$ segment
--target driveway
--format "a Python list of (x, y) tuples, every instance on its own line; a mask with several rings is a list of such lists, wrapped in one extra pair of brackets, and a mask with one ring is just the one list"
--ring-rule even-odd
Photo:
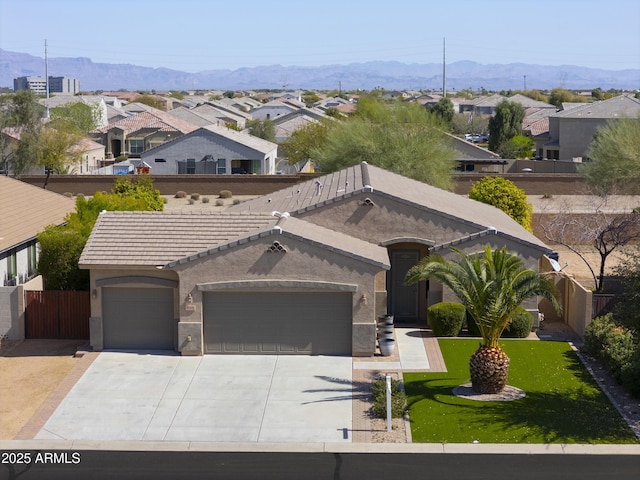
[(148, 351), (134, 352), (106, 351), (101, 353), (61, 403), (35, 438), (41, 439), (112, 440), (157, 440), (229, 442), (350, 442), (352, 425), (352, 357), (314, 356), (234, 356), (211, 355), (199, 357), (182, 357), (169, 352)]

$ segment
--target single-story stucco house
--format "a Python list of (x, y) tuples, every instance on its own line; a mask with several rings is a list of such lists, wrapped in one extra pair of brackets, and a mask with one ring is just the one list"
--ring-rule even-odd
[[(467, 252), (477, 252), (486, 244), (517, 252), (529, 267), (537, 269), (540, 258), (552, 250), (498, 209), (364, 163), (228, 208), (224, 213), (108, 212), (101, 214), (80, 259), (80, 268), (90, 269), (92, 298), (91, 345), (98, 350), (105, 348), (150, 348), (173, 349), (185, 355), (220, 354), (322, 354), (372, 356), (376, 351), (376, 318), (383, 313), (394, 314), (396, 322), (425, 323), (427, 306), (453, 297), (434, 281), (410, 286), (403, 283), (407, 270), (429, 253), (453, 255), (448, 247), (455, 246)], [(535, 299), (525, 307), (537, 311)]]

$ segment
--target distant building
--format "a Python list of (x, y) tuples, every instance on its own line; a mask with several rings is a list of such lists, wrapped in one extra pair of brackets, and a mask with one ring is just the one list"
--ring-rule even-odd
[[(78, 79), (66, 77), (57, 77), (49, 76), (49, 93), (54, 93), (72, 95), (78, 94), (80, 91), (80, 83)], [(47, 91), (46, 78), (44, 77), (27, 76), (14, 79), (14, 91), (25, 90), (32, 90), (35, 94), (42, 95), (46, 95)]]

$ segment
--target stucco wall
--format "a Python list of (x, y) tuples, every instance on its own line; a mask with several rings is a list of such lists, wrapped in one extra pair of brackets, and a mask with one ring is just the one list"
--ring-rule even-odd
[(15, 340), (24, 339), (24, 327), (20, 333), (20, 324), (21, 310), (23, 312), (23, 292), (22, 286), (14, 287), (0, 287), (0, 340), (4, 339)]
[[(352, 314), (354, 355), (373, 355), (375, 346), (375, 326), (376, 314), (375, 279), (381, 268), (301, 240), (283, 235), (270, 235), (235, 247), (174, 267), (180, 278), (180, 321), (186, 323), (202, 323), (202, 303), (203, 293), (197, 286), (213, 283), (238, 282), (250, 282), (244, 286), (234, 286), (235, 290), (289, 291), (297, 289), (308, 291), (313, 289), (304, 282), (324, 282), (355, 286), (356, 290), (352, 295), (353, 310)], [(281, 280), (290, 282), (287, 287), (265, 285), (261, 286), (256, 283), (264, 280), (273, 281)], [(286, 249), (287, 253), (271, 253), (267, 248), (277, 241)], [(371, 351), (355, 351), (355, 345), (370, 344)], [(187, 295), (191, 295), (193, 310), (187, 310)], [(370, 339), (360, 337), (372, 335)], [(368, 327), (360, 329), (360, 325)]]

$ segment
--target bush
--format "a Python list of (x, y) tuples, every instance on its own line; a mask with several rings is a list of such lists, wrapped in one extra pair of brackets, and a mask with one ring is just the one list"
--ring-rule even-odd
[(217, 201), (216, 199), (215, 205), (218, 206), (222, 206), (224, 205), (224, 201), (220, 199), (218, 199)]
[[(373, 382), (371, 387), (373, 398), (373, 403), (372, 410), (374, 415), (379, 418), (386, 418), (386, 379), (383, 377), (377, 379)], [(407, 400), (406, 395), (402, 388), (401, 382), (392, 378), (391, 382), (392, 418), (399, 418), (403, 416), (407, 406)]]
[(192, 193), (190, 196), (191, 199), (196, 200), (196, 201), (200, 199), (200, 194), (198, 193)]
[[(623, 378), (622, 371), (628, 372), (633, 371), (634, 367), (632, 365), (640, 356), (638, 344), (631, 330), (622, 327), (616, 323), (612, 314), (608, 314), (602, 317), (598, 317), (591, 322), (585, 331), (584, 340), (584, 348), (590, 353), (602, 361), (603, 365), (607, 368), (618, 382), (622, 382)], [(626, 378), (629, 373), (625, 373)]]
[(462, 304), (454, 302), (442, 302), (433, 305), (427, 309), (428, 322), (435, 336), (443, 337), (450, 337), (459, 335), (465, 319), (466, 309)]
[(202, 203), (209, 203), (210, 201), (209, 197), (203, 197), (202, 199)]
[(233, 205), (237, 205), (238, 204), (242, 202), (238, 199), (234, 199), (233, 201)]
[(188, 199), (188, 204), (191, 205), (193, 205), (195, 202), (195, 200), (191, 198)]
[(228, 198), (232, 198), (232, 192), (228, 190), (221, 190), (219, 194), (219, 198), (223, 198), (224, 199)]
[(64, 192), (63, 195), (68, 198), (72, 198), (73, 197), (73, 193), (69, 192)]
[(640, 398), (640, 348), (638, 348), (631, 362), (623, 366), (620, 376), (621, 383), (626, 391), (636, 398)]
[(525, 309), (526, 308), (520, 306), (509, 324), (501, 336), (507, 338), (527, 338), (531, 332), (535, 320), (533, 314)]
[(174, 198), (186, 198), (187, 194), (187, 193), (183, 191), (179, 191), (175, 194)]

